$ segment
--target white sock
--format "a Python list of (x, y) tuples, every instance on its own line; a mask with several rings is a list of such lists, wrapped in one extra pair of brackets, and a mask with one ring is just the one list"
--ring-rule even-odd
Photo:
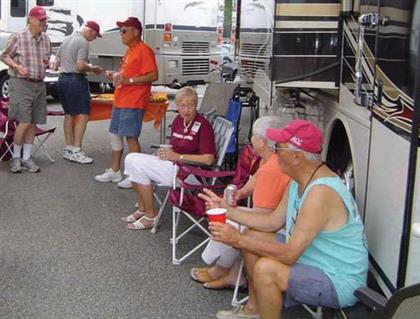
[(73, 151), (73, 146), (71, 145), (65, 145), (64, 150)]
[(75, 152), (75, 153), (80, 151), (82, 149), (79, 147), (73, 147), (73, 152)]
[(13, 147), (13, 158), (21, 158), (22, 145), (20, 145), (14, 144)]
[(24, 144), (23, 147), (23, 160), (27, 160), (31, 157), (32, 145), (33, 144)]

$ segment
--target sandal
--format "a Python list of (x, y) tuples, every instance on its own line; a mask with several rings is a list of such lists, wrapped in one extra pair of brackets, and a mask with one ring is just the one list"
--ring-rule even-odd
[(216, 278), (211, 277), (209, 273), (208, 272), (208, 268), (206, 267), (202, 267), (204, 268), (192, 268), (190, 272), (191, 278), (196, 281), (202, 283), (210, 282), (211, 281), (216, 280)]
[(144, 214), (145, 213), (138, 210), (137, 209), (134, 213), (128, 216), (124, 217), (123, 217), (120, 219), (126, 223), (133, 223), (140, 219)]
[[(141, 230), (153, 228), (156, 217), (150, 218), (145, 215), (144, 214), (141, 218), (132, 223), (130, 223), (127, 225), (128, 229), (135, 230)], [(145, 222), (144, 221), (148, 222), (152, 222), (148, 225), (143, 223)]]
[[(235, 287), (235, 283), (231, 284), (229, 279), (228, 281), (228, 276), (225, 276), (218, 279), (212, 281), (206, 282), (202, 286), (207, 289), (219, 290), (230, 289), (234, 289)], [(243, 291), (246, 290), (247, 284), (245, 277), (242, 277), (239, 284), (239, 291)], [(237, 281), (235, 277), (234, 282)]]

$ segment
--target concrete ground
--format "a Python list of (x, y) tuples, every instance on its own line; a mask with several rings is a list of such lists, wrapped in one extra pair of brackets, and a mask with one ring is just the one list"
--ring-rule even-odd
[[(84, 151), (96, 161), (90, 165), (71, 163), (62, 159), (63, 139), (62, 128), (62, 117), (48, 117), (48, 126), (56, 126), (57, 130), (46, 143), (46, 147), (57, 162), (51, 163), (40, 153), (36, 154), (35, 159), (42, 169), (41, 173), (10, 174), (7, 161), (0, 163), (0, 318), (62, 319), (70, 318), (214, 318), (217, 310), (230, 308), (231, 290), (210, 291), (190, 279), (190, 268), (202, 264), (198, 253), (178, 267), (171, 263), (171, 248), (169, 241), (171, 234), (171, 217), (169, 207), (165, 212), (161, 225), (156, 234), (152, 234), (148, 231), (132, 231), (127, 229), (120, 218), (133, 212), (135, 199), (132, 191), (119, 189), (112, 183), (100, 184), (92, 178), (110, 165), (110, 150), (107, 131), (109, 120), (90, 122), (84, 140)], [(144, 126), (141, 141), (144, 151), (148, 152), (147, 144), (159, 143), (159, 133), (149, 123)], [(286, 311), (285, 318), (311, 318), (306, 312), (299, 308)], [(198, 233), (181, 248), (185, 248), (201, 238)], [(56, 104), (49, 104), (52, 110), (60, 107)]]

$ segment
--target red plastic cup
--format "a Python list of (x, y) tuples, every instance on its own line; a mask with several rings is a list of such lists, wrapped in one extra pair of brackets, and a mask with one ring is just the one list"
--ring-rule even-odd
[(226, 215), (227, 209), (223, 208), (216, 208), (206, 211), (206, 212), (208, 219), (211, 222), (216, 222), (225, 223), (226, 221)]

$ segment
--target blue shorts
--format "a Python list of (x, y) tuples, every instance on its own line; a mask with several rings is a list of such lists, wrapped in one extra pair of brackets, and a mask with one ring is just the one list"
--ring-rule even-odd
[(113, 107), (109, 131), (110, 132), (119, 136), (120, 137), (139, 137), (141, 132), (144, 110), (138, 109), (126, 109)]
[(58, 80), (58, 91), (59, 99), (63, 107), (65, 114), (71, 115), (86, 114), (86, 115), (90, 114), (90, 90), (88, 80), (84, 74), (72, 73), (61, 73)]
[[(284, 297), (284, 303), (286, 307), (290, 307), (303, 304), (311, 306), (323, 306), (338, 309), (339, 307), (339, 303), (337, 293), (334, 285), (330, 278), (320, 269), (316, 267), (299, 263), (297, 263), (291, 266), (288, 283), (288, 289)], [(285, 238), (284, 234), (278, 233), (276, 235), (276, 241), (285, 243)]]

